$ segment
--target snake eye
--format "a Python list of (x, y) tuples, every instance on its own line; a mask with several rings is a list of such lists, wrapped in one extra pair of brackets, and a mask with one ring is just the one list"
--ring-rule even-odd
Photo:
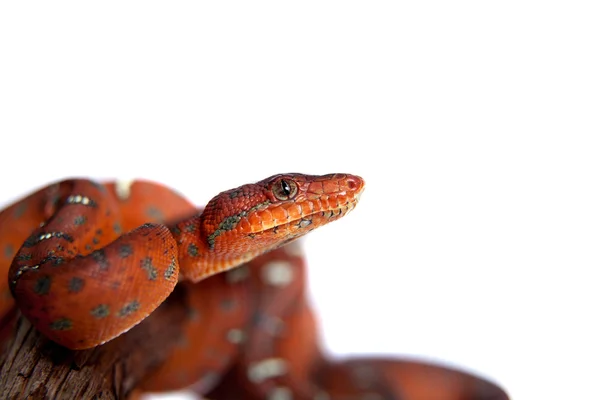
[(282, 201), (291, 199), (295, 197), (298, 191), (298, 187), (296, 183), (292, 180), (288, 179), (282, 179), (275, 182), (272, 188), (272, 192), (277, 199)]

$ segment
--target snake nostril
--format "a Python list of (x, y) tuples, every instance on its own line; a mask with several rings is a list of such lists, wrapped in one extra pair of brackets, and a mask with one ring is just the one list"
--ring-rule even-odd
[(350, 175), (346, 177), (346, 183), (348, 188), (353, 191), (356, 191), (360, 190), (363, 185), (364, 182), (361, 177)]

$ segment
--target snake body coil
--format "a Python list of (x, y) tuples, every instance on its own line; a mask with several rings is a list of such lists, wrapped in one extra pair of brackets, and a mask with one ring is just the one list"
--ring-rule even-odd
[[(74, 350), (99, 346), (132, 328), (158, 307), (179, 283), (186, 292), (187, 319), (184, 328), (185, 338), (162, 365), (149, 373), (135, 393), (166, 391), (189, 387), (213, 399), (419, 399), (508, 398), (496, 385), (460, 372), (413, 362), (378, 360), (330, 361), (320, 352), (315, 318), (306, 297), (305, 262), (294, 240), (316, 228), (342, 217), (354, 208), (365, 186), (362, 178), (347, 174), (322, 175), (282, 174), (220, 193), (199, 210), (178, 194), (156, 183), (138, 181), (126, 186), (113, 183), (101, 184), (82, 179), (65, 180), (43, 188), (0, 212), (0, 272), (9, 278), (0, 282), (0, 322), (14, 315), (15, 304), (40, 332), (57, 343)], [(0, 342), (6, 339), (10, 324), (1, 322)], [(431, 393), (442, 397), (422, 397)], [(432, 390), (428, 381), (439, 386)]]

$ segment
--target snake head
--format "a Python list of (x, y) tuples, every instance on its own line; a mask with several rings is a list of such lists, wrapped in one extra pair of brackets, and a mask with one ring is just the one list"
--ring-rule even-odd
[(355, 207), (364, 188), (364, 180), (358, 176), (347, 174), (331, 174), (319, 176), (293, 173), (275, 175), (256, 183), (248, 184), (221, 193), (209, 201), (200, 217), (198, 232), (203, 249), (196, 251), (194, 273), (187, 273), (182, 265), (183, 273), (192, 280), (199, 280), (218, 272), (236, 266), (261, 254), (290, 242), (317, 228), (342, 217)]

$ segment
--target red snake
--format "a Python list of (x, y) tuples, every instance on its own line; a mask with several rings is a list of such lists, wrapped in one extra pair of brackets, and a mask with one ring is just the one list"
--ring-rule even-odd
[(138, 393), (192, 387), (201, 395), (209, 394), (210, 399), (419, 399), (429, 393), (446, 393), (439, 399), (486, 398), (507, 399), (503, 391), (491, 383), (461, 372), (419, 363), (384, 360), (356, 360), (335, 363), (324, 357), (319, 347), (315, 319), (305, 296), (305, 263), (295, 244), (290, 242), (320, 226), (341, 218), (354, 208), (365, 186), (361, 177), (347, 174), (324, 175), (282, 174), (218, 194), (200, 211), (178, 194), (159, 184), (138, 181), (125, 188), (113, 183), (101, 184), (78, 178), (53, 184), (11, 205), (0, 213), (0, 270), (9, 278), (0, 282), (0, 316), (9, 314), (15, 304), (37, 329), (53, 341), (72, 349), (93, 348), (122, 334), (147, 317), (171, 293), (178, 282), (187, 287), (189, 311), (185, 327), (185, 339), (166, 362), (151, 373), (139, 387)]

